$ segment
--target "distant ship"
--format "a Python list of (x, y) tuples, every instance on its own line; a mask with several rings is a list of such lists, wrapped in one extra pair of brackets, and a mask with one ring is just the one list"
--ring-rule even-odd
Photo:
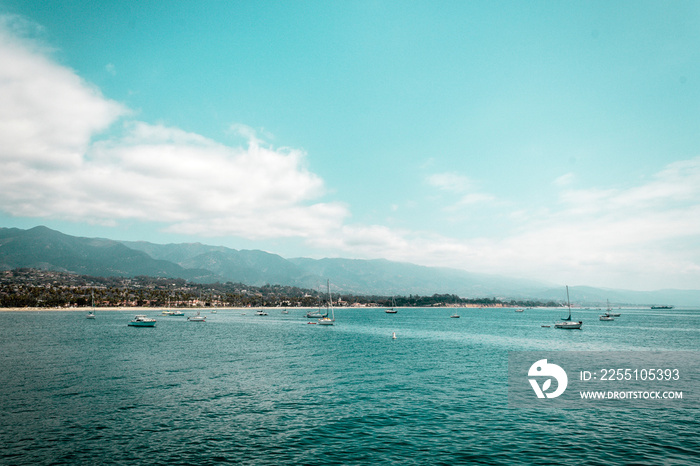
[(672, 309), (675, 307), (673, 306), (651, 306), (651, 309)]

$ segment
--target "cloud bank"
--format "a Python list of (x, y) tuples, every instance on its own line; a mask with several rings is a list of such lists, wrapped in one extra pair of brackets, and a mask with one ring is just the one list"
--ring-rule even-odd
[[(236, 125), (232, 128), (248, 139), (248, 147), (230, 147), (180, 129), (128, 119), (129, 109), (105, 97), (71, 70), (55, 63), (30, 42), (19, 40), (0, 27), (0, 130), (0, 186), (0, 209), (14, 216), (48, 218), (113, 225), (122, 220), (140, 220), (165, 224), (168, 231), (196, 235), (213, 236), (236, 235), (252, 239), (275, 237), (305, 237), (338, 228), (348, 213), (342, 204), (316, 202), (325, 192), (323, 180), (305, 168), (306, 154), (300, 150), (266, 147), (251, 128)], [(106, 137), (104, 131), (116, 125), (116, 130)]]
[[(322, 202), (327, 190), (323, 180), (307, 168), (307, 154), (298, 149), (276, 148), (264, 142), (270, 137), (242, 124), (232, 124), (230, 129), (246, 139), (246, 147), (232, 147), (181, 129), (138, 121), (127, 107), (106, 97), (70, 69), (56, 63), (45, 49), (33, 42), (18, 38), (6, 17), (0, 20), (0, 211), (13, 216), (112, 225), (133, 221), (153, 224), (165, 231), (203, 237), (234, 236), (254, 240), (297, 238), (309, 244), (309, 255), (348, 256), (358, 258), (380, 258), (568, 283), (638, 289), (698, 288), (700, 271), (700, 157), (669, 164), (648, 180), (627, 188), (576, 188), (576, 173), (567, 173), (551, 181), (558, 194), (546, 205), (522, 205), (518, 199), (506, 199), (483, 190), (478, 181), (454, 172), (428, 174), (425, 180), (442, 202), (431, 210), (442, 213), (445, 224), (477, 207), (500, 219), (509, 219), (511, 229), (486, 237), (475, 237), (468, 228), (457, 238), (439, 234), (442, 225), (434, 224), (421, 231), (350, 223), (350, 209), (341, 202)], [(428, 205), (431, 199), (409, 199), (415, 205)]]

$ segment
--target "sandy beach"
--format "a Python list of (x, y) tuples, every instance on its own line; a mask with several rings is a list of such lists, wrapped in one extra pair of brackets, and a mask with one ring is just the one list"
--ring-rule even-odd
[[(104, 311), (120, 311), (141, 313), (150, 312), (161, 312), (168, 309), (179, 310), (185, 312), (208, 311), (213, 309), (220, 310), (238, 310), (255, 309), (253, 308), (239, 308), (235, 307), (217, 308), (179, 308), (157, 307), (98, 307), (93, 310), (99, 312)], [(37, 307), (7, 308), (0, 308), (0, 312), (54, 312), (58, 311), (71, 312), (87, 312), (94, 308), (87, 306), (85, 307), (49, 308)]]

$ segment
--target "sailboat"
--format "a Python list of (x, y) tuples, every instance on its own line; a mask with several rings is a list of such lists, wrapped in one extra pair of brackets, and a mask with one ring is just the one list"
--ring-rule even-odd
[(327, 309), (326, 316), (318, 320), (318, 325), (334, 325), (335, 320), (334, 317), (334, 313), (332, 303), (332, 297), (330, 291), (329, 279), (327, 282), (328, 292), (328, 309), (330, 310), (331, 318), (328, 317), (328, 311)]
[(92, 293), (92, 309), (88, 313), (86, 316), (87, 319), (94, 319), (96, 318), (95, 313), (94, 294), (94, 290)]
[(395, 301), (393, 295), (392, 298), (392, 304), (391, 308), (387, 309), (386, 310), (385, 312), (389, 314), (396, 314), (397, 312), (397, 310), (395, 310)]
[(170, 308), (170, 298), (168, 298), (167, 306), (168, 307), (161, 312), (161, 316), (172, 316), (173, 314), (171, 309)]
[[(618, 317), (622, 315), (619, 313), (611, 313), (612, 309), (609, 302), (609, 298), (607, 301), (607, 307), (606, 311), (605, 316), (612, 317)], [(605, 319), (600, 319), (603, 320)]]
[(168, 305), (167, 309), (163, 310), (161, 314), (163, 316), (183, 316), (185, 315), (183, 311), (179, 310), (173, 310), (171, 307), (171, 303), (169, 298), (168, 300)]
[(328, 317), (328, 313), (326, 310), (326, 314), (322, 314), (320, 308), (320, 302), (319, 305), (319, 310), (317, 311), (311, 311), (307, 312), (306, 317), (309, 318), (324, 318)]
[(582, 321), (575, 322), (571, 320), (571, 309), (569, 297), (568, 285), (566, 286), (567, 294), (567, 301), (569, 313), (567, 318), (562, 318), (562, 321), (555, 323), (555, 328), (568, 329), (581, 329)]

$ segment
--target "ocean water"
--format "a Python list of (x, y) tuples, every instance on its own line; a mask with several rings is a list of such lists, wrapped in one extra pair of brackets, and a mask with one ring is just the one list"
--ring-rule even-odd
[(393, 316), (380, 309), (337, 309), (335, 327), (310, 326), (301, 309), (269, 310), (269, 317), (256, 316), (253, 310), (220, 309), (204, 323), (187, 322), (184, 317), (160, 317), (156, 311), (148, 313), (159, 319), (156, 328), (127, 327), (134, 312), (98, 310), (96, 320), (86, 320), (84, 312), (0, 312), (0, 464), (168, 464), (177, 465), (240, 464), (559, 464), (697, 464), (700, 460), (700, 412), (694, 407), (675, 405), (651, 411), (639, 408), (612, 409), (593, 404), (581, 409), (544, 410), (508, 404), (508, 351), (696, 351), (700, 349), (700, 310), (624, 310), (616, 322), (598, 322), (599, 311), (575, 311), (575, 318), (584, 320), (583, 331), (569, 331), (540, 327), (559, 319), (560, 310), (529, 309), (519, 314), (510, 309), (458, 309), (461, 319), (450, 319), (453, 309), (401, 309)]

